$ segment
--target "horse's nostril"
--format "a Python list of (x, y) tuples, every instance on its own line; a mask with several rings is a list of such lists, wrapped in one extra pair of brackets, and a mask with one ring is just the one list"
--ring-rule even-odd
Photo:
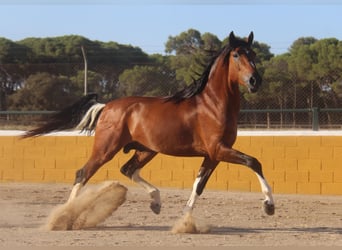
[(249, 81), (249, 83), (251, 86), (255, 86), (256, 85), (256, 81), (255, 77), (251, 77)]

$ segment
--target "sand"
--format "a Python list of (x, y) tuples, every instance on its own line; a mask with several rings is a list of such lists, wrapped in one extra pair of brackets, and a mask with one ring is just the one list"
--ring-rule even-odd
[(52, 210), (58, 206), (65, 203), (71, 190), (71, 184), (37, 184), (15, 183), (0, 183), (0, 247), (27, 246), (160, 246), (342, 246), (342, 196), (275, 195), (276, 207), (275, 215), (268, 216), (262, 212), (262, 194), (205, 190), (198, 202), (192, 216), (204, 225), (210, 225), (210, 232), (190, 234), (186, 233), (182, 234), (172, 232), (175, 223), (183, 217), (183, 209), (192, 190), (161, 189), (162, 207), (161, 213), (157, 215), (150, 211), (150, 204), (149, 195), (137, 187), (129, 187), (125, 203), (121, 206), (107, 219), (94, 227), (79, 230), (51, 231), (41, 230)]

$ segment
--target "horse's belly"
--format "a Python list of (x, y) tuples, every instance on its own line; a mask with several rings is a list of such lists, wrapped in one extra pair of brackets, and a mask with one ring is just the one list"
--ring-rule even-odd
[(184, 135), (168, 133), (160, 134), (156, 134), (152, 133), (146, 138), (142, 144), (154, 151), (168, 155), (177, 156), (199, 156), (203, 155), (204, 149), (203, 151), (202, 146), (195, 142), (191, 134), (186, 134)]
[(173, 147), (167, 148), (161, 148), (159, 152), (167, 155), (176, 156), (190, 156), (188, 157), (195, 156), (202, 156), (206, 155), (202, 152), (191, 147), (177, 146)]

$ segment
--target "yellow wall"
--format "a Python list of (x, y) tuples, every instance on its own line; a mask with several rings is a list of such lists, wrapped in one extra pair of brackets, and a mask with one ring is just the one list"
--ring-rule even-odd
[[(263, 164), (264, 174), (275, 193), (322, 194), (342, 194), (342, 136), (238, 136), (235, 148), (241, 151), (254, 156)], [(73, 183), (76, 170), (83, 166), (91, 152), (92, 148), (93, 137), (79, 136), (48, 136), (22, 140), (14, 136), (0, 136), (0, 181), (5, 182), (60, 182)], [(158, 155), (142, 170), (142, 176), (157, 186), (162, 187), (190, 188), (200, 166), (201, 158), (183, 158)], [(220, 163), (207, 185), (207, 189), (251, 191), (260, 192), (259, 182), (253, 172), (246, 167), (232, 164)], [(100, 169), (92, 178), (90, 182), (97, 182), (105, 180), (118, 180), (127, 185), (134, 185), (119, 172), (120, 166), (128, 160), (130, 155), (126, 155), (120, 152), (115, 158)]]

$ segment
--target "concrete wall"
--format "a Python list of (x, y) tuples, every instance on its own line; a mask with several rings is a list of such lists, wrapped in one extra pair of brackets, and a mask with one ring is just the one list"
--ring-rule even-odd
[[(241, 151), (254, 156), (263, 164), (264, 173), (275, 193), (322, 194), (342, 194), (342, 136), (308, 135), (282, 136), (273, 135), (265, 136), (244, 135), (238, 136), (235, 148)], [(76, 170), (83, 166), (90, 154), (92, 149), (93, 137), (81, 136), (47, 136), (22, 140), (15, 136), (0, 136), (0, 181), (5, 182), (60, 182), (73, 183)], [(159, 187), (168, 187), (187, 188), (191, 187), (202, 160), (201, 158), (183, 158), (158, 155), (142, 170), (142, 176), (152, 183)], [(207, 189), (251, 191), (259, 193), (260, 187), (257, 178), (251, 170), (243, 166), (224, 163), (220, 163), (207, 185)], [(107, 180), (118, 180), (127, 185), (133, 185), (131, 181), (119, 173), (120, 166), (128, 160), (130, 156), (120, 152), (114, 159), (102, 167), (91, 179), (92, 183)]]

